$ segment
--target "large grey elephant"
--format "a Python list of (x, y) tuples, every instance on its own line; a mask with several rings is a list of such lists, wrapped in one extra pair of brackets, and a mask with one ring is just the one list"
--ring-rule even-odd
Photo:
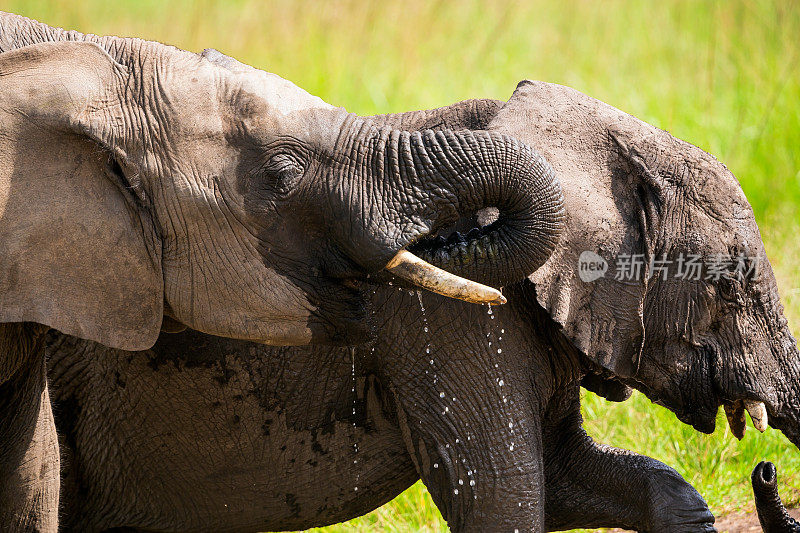
[[(734, 176), (720, 163), (701, 150), (570, 88), (545, 83), (523, 82), (508, 102), (470, 101), (442, 109), (373, 118), (384, 124), (406, 128), (487, 128), (516, 136), (539, 148), (559, 173), (566, 203), (566, 230), (549, 261), (527, 280), (505, 287), (510, 304), (491, 310), (395, 288), (377, 287), (373, 296), (378, 337), (371, 346), (354, 349), (322, 347), (274, 348), (187, 331), (162, 335), (151, 351), (126, 352), (63, 336), (51, 335), (48, 351), (67, 463), (63, 517), (78, 531), (92, 531), (115, 527), (171, 531), (251, 531), (307, 528), (352, 518), (385, 503), (421, 477), (453, 531), (535, 531), (615, 525), (641, 531), (713, 531), (713, 518), (701, 496), (671, 468), (650, 458), (594, 443), (582, 429), (579, 402), (580, 381), (610, 398), (623, 399), (633, 386), (702, 432), (712, 432), (719, 405), (725, 406), (736, 435), (744, 431), (744, 410), (749, 410), (757, 427), (773, 425), (799, 445), (800, 356), (787, 324), (753, 214)], [(664, 267), (688, 255), (714, 259), (719, 253), (742, 258), (746, 270), (731, 262), (716, 276), (706, 267), (696, 280)], [(613, 269), (583, 272), (580, 257), (588, 251), (610, 264), (638, 256), (663, 259), (638, 276), (617, 276)], [(466, 238), (447, 228), (439, 233), (446, 246)], [(471, 235), (480, 234), (492, 215), (480, 212)]]
[[(502, 285), (522, 278), (545, 261), (557, 241), (563, 217), (562, 196), (550, 166), (527, 146), (503, 134), (465, 131), (410, 132), (380, 126), (327, 104), (277, 76), (233, 63), (213, 53), (200, 56), (157, 43), (68, 32), (11, 14), (0, 14), (0, 377), (0, 522), (3, 528), (54, 530), (57, 523), (59, 456), (44, 371), (43, 336), (48, 327), (117, 349), (142, 350), (153, 345), (165, 319), (211, 334), (280, 345), (359, 344), (372, 335), (365, 278), (387, 268), (429, 289), (474, 300), (503, 301), (497, 291), (436, 270), (424, 257), (480, 282)], [(420, 251), (420, 259), (404, 248), (486, 206), (497, 206), (504, 220), (463, 246)]]

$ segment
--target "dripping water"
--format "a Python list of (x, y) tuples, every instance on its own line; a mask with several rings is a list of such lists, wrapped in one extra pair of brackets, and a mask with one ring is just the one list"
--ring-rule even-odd
[(359, 472), (358, 459), (359, 448), (357, 438), (358, 438), (357, 425), (357, 403), (356, 380), (356, 374), (355, 359), (356, 347), (350, 347), (349, 349), (351, 357), (351, 389), (352, 401), (353, 449), (354, 454), (353, 465), (356, 472), (356, 483), (354, 487), (354, 492), (358, 492), (358, 481), (360, 476)]
[[(490, 354), (493, 356), (499, 356), (503, 353), (502, 340), (505, 333), (505, 329), (501, 327), (498, 332), (492, 321), (496, 318), (491, 305), (489, 304), (487, 312), (490, 318), (489, 331), (486, 336)], [(495, 359), (494, 367), (497, 371), (496, 382), (501, 400), (505, 406), (508, 404), (508, 397), (504, 388), (506, 384), (500, 370), (499, 363)], [(511, 413), (509, 411), (509, 417), (507, 425), (510, 436), (508, 450), (513, 452), (515, 448), (514, 440), (515, 426)], [(496, 338), (493, 346), (492, 338), (493, 334)]]
[[(431, 348), (429, 330), (429, 326), (421, 291), (417, 290), (416, 293), (421, 312), (423, 328), (423, 332), (425, 336), (425, 345), (424, 349), (425, 355), (425, 359), (428, 363), (429, 369), (424, 370), (426, 375), (432, 375), (434, 387), (438, 382), (438, 377), (435, 364), (435, 360), (431, 354)], [(440, 392), (440, 397), (444, 398), (444, 393)]]

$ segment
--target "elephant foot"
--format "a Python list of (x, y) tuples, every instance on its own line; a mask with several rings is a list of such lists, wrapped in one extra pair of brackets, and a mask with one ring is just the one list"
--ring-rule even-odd
[(651, 470), (648, 474), (645, 490), (649, 509), (645, 516), (645, 524), (648, 532), (709, 532), (716, 531), (714, 526), (715, 518), (708, 508), (706, 503), (699, 493), (676, 472), (670, 468)]

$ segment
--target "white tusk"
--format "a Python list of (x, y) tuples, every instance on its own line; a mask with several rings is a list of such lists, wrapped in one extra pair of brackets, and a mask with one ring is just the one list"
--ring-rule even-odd
[(733, 435), (739, 440), (743, 439), (746, 429), (746, 424), (744, 412), (744, 407), (741, 400), (737, 400), (733, 403), (725, 402), (723, 405), (726, 416)]
[(768, 428), (768, 417), (766, 408), (764, 403), (759, 401), (744, 400), (743, 402), (746, 409), (750, 415), (754, 427), (759, 431), (763, 433)]
[(499, 305), (506, 303), (506, 299), (499, 290), (449, 273), (423, 260), (406, 250), (400, 250), (389, 262), (385, 268), (393, 274), (417, 286), (444, 296), (458, 299), (473, 303)]

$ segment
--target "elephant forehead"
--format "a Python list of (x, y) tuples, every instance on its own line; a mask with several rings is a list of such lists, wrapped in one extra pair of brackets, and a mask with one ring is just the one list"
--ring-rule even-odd
[(331, 105), (326, 103), (320, 98), (312, 95), (296, 85), (274, 74), (252, 69), (254, 70), (242, 75), (242, 90), (250, 94), (255, 101), (248, 101), (247, 106), (260, 103), (264, 104), (270, 113), (285, 116), (296, 112), (317, 109), (335, 109)]

